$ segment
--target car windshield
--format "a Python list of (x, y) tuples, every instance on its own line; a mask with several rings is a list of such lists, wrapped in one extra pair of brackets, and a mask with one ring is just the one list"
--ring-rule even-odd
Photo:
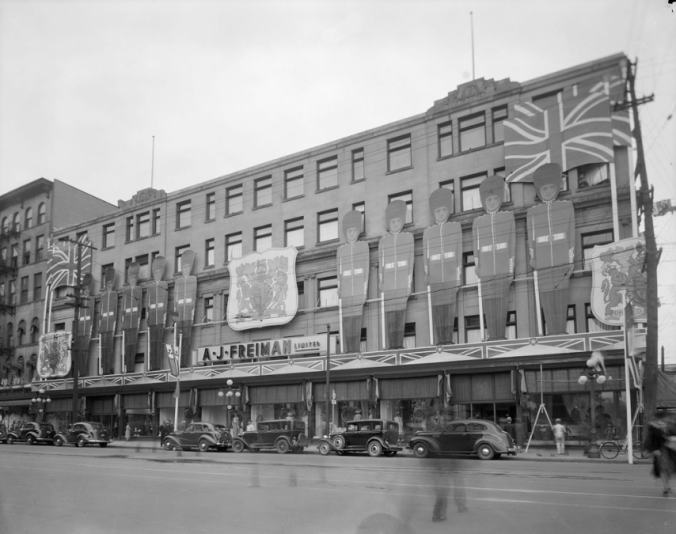
[(91, 423), (92, 430), (101, 431), (105, 429), (104, 425), (100, 423)]
[(48, 423), (41, 423), (40, 426), (41, 429), (49, 431), (53, 430), (53, 425)]

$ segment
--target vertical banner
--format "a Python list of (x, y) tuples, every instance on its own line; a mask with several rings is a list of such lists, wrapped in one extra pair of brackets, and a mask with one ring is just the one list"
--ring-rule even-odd
[(72, 363), (71, 356), (72, 333), (68, 332), (55, 332), (42, 335), (40, 339), (38, 360), (37, 365), (38, 374), (42, 379), (65, 377), (70, 371)]

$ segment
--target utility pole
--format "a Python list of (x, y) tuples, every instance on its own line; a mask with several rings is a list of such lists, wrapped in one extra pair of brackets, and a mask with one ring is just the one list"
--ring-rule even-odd
[(652, 417), (657, 407), (658, 336), (658, 293), (657, 270), (660, 251), (657, 250), (653, 221), (653, 204), (652, 191), (648, 183), (643, 143), (638, 111), (638, 105), (654, 100), (652, 96), (637, 99), (635, 84), (638, 59), (633, 63), (629, 62), (627, 73), (627, 81), (630, 98), (629, 106), (632, 110), (634, 125), (633, 135), (636, 140), (637, 148), (637, 159), (635, 173), (633, 179), (640, 175), (639, 205), (642, 207), (645, 229), (646, 256), (644, 266), (647, 278), (647, 292), (646, 296), (647, 316), (646, 351), (646, 359), (644, 369), (644, 409), (648, 417)]

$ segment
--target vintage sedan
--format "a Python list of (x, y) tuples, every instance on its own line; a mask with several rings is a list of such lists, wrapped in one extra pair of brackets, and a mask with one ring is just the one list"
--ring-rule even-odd
[(181, 449), (186, 451), (196, 448), (203, 452), (213, 449), (222, 451), (226, 451), (231, 444), (231, 435), (226, 429), (224, 425), (202, 422), (196, 422), (187, 425), (184, 430), (170, 433), (164, 439), (161, 446), (166, 450), (176, 450)]
[(233, 439), (232, 447), (234, 452), (239, 453), (247, 449), (252, 452), (256, 452), (260, 450), (275, 450), (279, 453), (283, 454), (289, 452), (302, 452), (307, 445), (307, 438), (305, 434), (305, 423), (299, 420), (283, 419), (278, 420), (259, 421), (256, 430), (246, 431), (240, 436)]
[(377, 457), (382, 455), (393, 456), (402, 448), (398, 446), (399, 432), (399, 425), (395, 422), (383, 419), (368, 419), (347, 422), (344, 430), (331, 433), (328, 438), (323, 438), (318, 445), (319, 452), (323, 455), (327, 455), (333, 450), (339, 455), (347, 453), (367, 451), (370, 456)]
[(11, 444), (15, 442), (24, 442), (30, 445), (38, 443), (49, 444), (53, 444), (55, 433), (53, 425), (49, 423), (26, 422), (17, 430), (10, 431), (7, 435), (6, 439), (6, 443)]
[(103, 424), (96, 422), (78, 422), (69, 426), (66, 431), (57, 433), (54, 439), (54, 445), (61, 446), (64, 444), (72, 444), (78, 447), (83, 447), (87, 445), (99, 445), (99, 447), (104, 448), (112, 441), (108, 431)]
[(416, 432), (409, 442), (409, 446), (415, 456), (419, 458), (423, 458), (433, 455), (477, 455), (481, 460), (499, 459), (502, 454), (515, 455), (516, 449), (512, 437), (492, 421), (480, 420), (457, 420), (449, 423), (442, 429), (438, 430)]

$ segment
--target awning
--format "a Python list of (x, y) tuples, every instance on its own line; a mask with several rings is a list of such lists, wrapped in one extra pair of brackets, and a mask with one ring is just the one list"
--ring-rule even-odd
[(0, 408), (4, 407), (21, 406), (29, 406), (31, 403), (31, 399), (20, 399), (18, 400), (14, 400), (0, 401)]

